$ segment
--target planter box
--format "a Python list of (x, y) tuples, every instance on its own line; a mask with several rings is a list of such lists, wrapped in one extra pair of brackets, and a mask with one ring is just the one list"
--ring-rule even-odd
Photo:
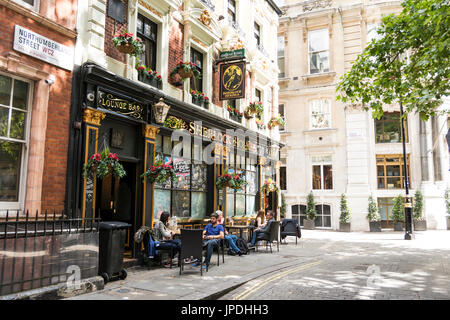
[(370, 230), (370, 232), (381, 232), (381, 221), (371, 221), (373, 222), (369, 222)]
[(426, 220), (414, 220), (414, 230), (417, 231), (426, 231), (427, 229), (427, 227)]
[(303, 219), (304, 224), (303, 229), (313, 230), (315, 228), (315, 224), (313, 220), (311, 220), (305, 219), (304, 221)]
[(198, 106), (203, 107), (203, 101), (202, 99), (198, 99), (194, 97), (192, 97), (192, 103)]
[(240, 123), (241, 122), (242, 116), (234, 115), (235, 114), (230, 114), (230, 119)]
[(139, 73), (138, 76), (138, 80), (146, 84), (148, 84), (158, 89), (162, 89), (162, 81), (158, 81), (157, 79), (148, 77), (144, 74)]
[(404, 231), (404, 222), (394, 222), (394, 231)]
[(351, 223), (341, 223), (340, 221), (339, 226), (339, 231), (344, 232), (350, 232)]

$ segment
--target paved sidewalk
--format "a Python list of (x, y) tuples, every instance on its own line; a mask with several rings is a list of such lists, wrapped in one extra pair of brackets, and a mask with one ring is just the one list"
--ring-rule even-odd
[[(289, 245), (280, 245), (280, 252), (266, 253), (264, 248), (245, 256), (225, 256), (225, 264), (216, 265), (216, 255), (212, 256), (210, 270), (201, 277), (199, 268), (186, 266), (184, 273), (180, 277), (178, 268), (169, 269), (156, 267), (150, 270), (141, 267), (129, 268), (127, 280), (107, 283), (104, 290), (71, 298), (71, 300), (114, 300), (118, 299), (163, 300), (181, 300), (214, 299), (226, 291), (232, 290), (263, 276), (287, 270), (319, 260), (324, 263), (305, 272), (309, 282), (297, 281), (294, 287), (284, 291), (280, 288), (271, 291), (274, 299), (303, 299), (310, 297), (318, 299), (322, 296), (329, 299), (379, 299), (410, 297), (412, 286), (420, 287), (422, 295), (412, 295), (414, 297), (446, 299), (450, 298), (450, 232), (430, 230), (416, 233), (416, 240), (411, 241), (403, 240), (403, 232), (385, 232), (379, 233), (359, 232), (345, 233), (317, 230), (302, 230), (302, 237), (296, 246), (294, 237), (289, 238)], [(376, 292), (366, 287), (368, 277), (367, 268), (372, 265), (378, 265), (384, 278), (384, 294), (375, 296)], [(401, 290), (400, 294), (388, 294), (396, 288)], [(325, 281), (325, 277), (334, 277), (333, 283)], [(357, 293), (345, 289), (353, 286)], [(311, 296), (311, 289), (317, 289), (314, 296)], [(295, 295), (287, 296), (288, 292), (299, 294)], [(368, 290), (369, 294), (363, 293)]]

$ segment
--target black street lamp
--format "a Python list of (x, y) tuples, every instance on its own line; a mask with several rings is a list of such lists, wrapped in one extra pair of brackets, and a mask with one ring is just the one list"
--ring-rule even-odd
[(401, 100), (400, 103), (401, 126), (402, 134), (403, 158), (404, 179), (405, 191), (406, 196), (405, 197), (404, 209), (405, 215), (405, 235), (404, 240), (410, 240), (414, 239), (413, 225), (412, 214), (412, 208), (411, 199), (409, 196), (409, 181), (407, 165), (406, 150), (405, 137), (405, 133), (403, 113), (403, 108)]

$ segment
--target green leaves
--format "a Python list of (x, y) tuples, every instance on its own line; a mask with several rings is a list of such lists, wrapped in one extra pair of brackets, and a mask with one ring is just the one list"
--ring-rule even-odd
[(372, 109), (372, 115), (378, 119), (383, 113), (382, 106), (387, 104), (402, 103), (407, 113), (417, 112), (422, 120), (426, 120), (431, 116), (435, 115), (438, 108), (443, 102), (442, 97), (450, 94), (450, 57), (450, 2), (446, 0), (406, 0), (402, 3), (403, 11), (397, 16), (391, 15), (384, 17), (378, 31), (380, 38), (369, 43), (353, 64), (351, 70), (342, 77), (337, 87), (338, 99), (345, 103), (355, 104), (362, 103), (367, 109)]

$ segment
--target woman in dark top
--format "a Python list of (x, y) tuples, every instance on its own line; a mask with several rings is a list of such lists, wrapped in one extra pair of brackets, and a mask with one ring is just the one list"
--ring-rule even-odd
[(156, 250), (160, 249), (164, 249), (164, 250), (172, 248), (173, 255), (169, 257), (168, 262), (164, 265), (167, 267), (172, 264), (172, 260), (175, 255), (180, 252), (181, 248), (181, 239), (173, 239), (174, 232), (169, 230), (167, 227), (170, 218), (170, 214), (165, 211), (161, 213), (159, 222), (155, 225), (154, 230), (154, 239), (160, 243), (156, 246)]

